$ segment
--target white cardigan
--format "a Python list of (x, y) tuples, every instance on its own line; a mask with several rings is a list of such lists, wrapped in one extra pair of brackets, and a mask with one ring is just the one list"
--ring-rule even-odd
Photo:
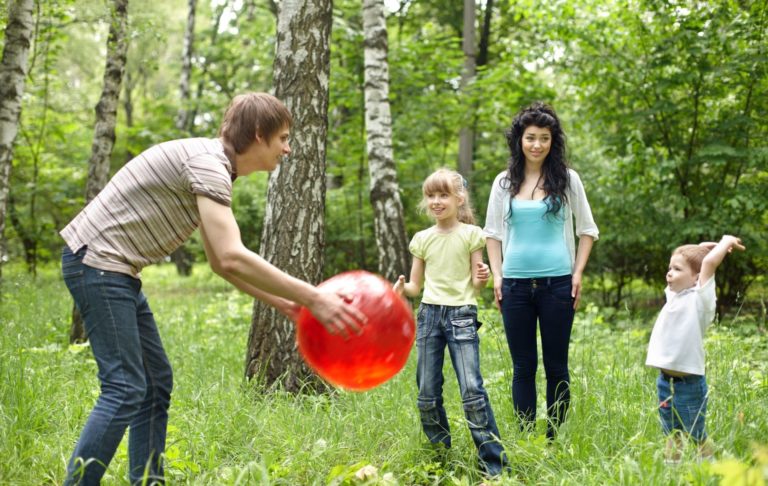
[[(572, 269), (574, 264), (576, 248), (573, 223), (575, 215), (575, 232), (580, 237), (587, 235), (598, 241), (599, 232), (592, 215), (591, 210), (581, 179), (574, 170), (568, 168), (569, 176), (569, 184), (566, 189), (567, 201), (564, 206), (566, 222), (564, 226), (564, 237), (570, 254)], [(487, 238), (491, 238), (502, 242), (502, 260), (505, 254), (508, 234), (507, 215), (509, 210), (510, 196), (509, 190), (500, 185), (508, 172), (504, 171), (495, 178), (491, 191), (487, 209), (485, 225), (483, 231)]]

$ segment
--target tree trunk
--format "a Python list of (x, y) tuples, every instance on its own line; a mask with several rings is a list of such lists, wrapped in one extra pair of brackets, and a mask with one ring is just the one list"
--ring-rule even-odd
[[(325, 166), (329, 77), (330, 71), (330, 38), (332, 18), (332, 0), (284, 0), (279, 3), (276, 56), (274, 63), (275, 95), (284, 102), (295, 118), (291, 136), (295, 141), (290, 159), (278, 167), (270, 176), (265, 219), (260, 248), (264, 258), (295, 276), (313, 283), (319, 282), (322, 276), (324, 246)], [(255, 301), (245, 369), (247, 377), (261, 376), (267, 385), (277, 385), (288, 391), (300, 391), (305, 383), (317, 383), (296, 351), (293, 323), (270, 307)]]
[(28, 68), (28, 58), (33, 30), (33, 14), (34, 0), (11, 0), (8, 19), (5, 31), (5, 40), (0, 67), (0, 281), (2, 276), (2, 267), (7, 259), (6, 250), (5, 229), (13, 154), (13, 146), (19, 127), (23, 92)]
[[(86, 204), (92, 200), (107, 183), (110, 164), (110, 159), (115, 139), (116, 117), (121, 84), (125, 68), (127, 53), (128, 40), (126, 36), (127, 26), (127, 14), (128, 0), (114, 0), (110, 16), (110, 26), (107, 44), (107, 56), (101, 97), (95, 108), (96, 119), (92, 149), (92, 153), (88, 164), (89, 170), (86, 185)], [(87, 340), (82, 324), (82, 320), (77, 310), (73, 308), (73, 317), (70, 332), (70, 342), (81, 342)]]
[[(476, 50), (475, 45), (476, 31), (475, 24), (476, 20), (475, 5), (475, 0), (464, 0), (463, 33), (463, 40), (464, 64), (461, 79), (461, 91), (466, 94), (469, 85), (476, 73)], [(474, 113), (468, 113), (464, 120), (468, 124), (460, 128), (459, 141), (459, 159), (458, 168), (460, 173), (467, 179), (469, 179), (472, 171), (474, 146), (474, 131), (470, 122), (474, 117)]]
[[(197, 0), (188, 0), (189, 9), (183, 47), (183, 54), (180, 84), (180, 106), (175, 121), (175, 127), (182, 136), (187, 136), (193, 122), (190, 109), (191, 98), (190, 85), (194, 41), (195, 13)], [(171, 261), (175, 264), (178, 274), (182, 276), (191, 276), (194, 262), (194, 254), (183, 244), (170, 254)]]
[(480, 37), (479, 48), (479, 52), (477, 58), (477, 67), (484, 66), (488, 63), (489, 57), (489, 53), (488, 55), (491, 29), (491, 24), (494, 0), (486, 0), (483, 24)]
[(110, 159), (115, 139), (116, 116), (119, 99), (120, 89), (126, 61), (128, 41), (126, 36), (128, 0), (114, 0), (110, 18), (110, 26), (107, 44), (107, 56), (101, 97), (95, 108), (96, 120), (92, 148), (92, 152), (88, 165), (89, 169), (86, 187), (86, 203), (91, 201), (107, 183), (110, 165)]
[(194, 44), (195, 15), (197, 0), (188, 0), (188, 5), (189, 9), (183, 47), (181, 76), (180, 83), (180, 107), (177, 113), (175, 124), (176, 129), (183, 133), (189, 131), (189, 126), (191, 122), (189, 115), (190, 114), (189, 105), (191, 97), (190, 90), (190, 85)]
[(399, 275), (405, 274), (409, 264), (409, 252), (395, 164), (393, 157), (391, 117), (389, 99), (388, 40), (383, 0), (363, 0), (363, 10), (365, 73), (365, 118), (367, 134), (367, 147), (370, 183), (370, 198), (374, 213), (374, 227), (378, 251), (378, 272), (388, 280), (395, 281)]

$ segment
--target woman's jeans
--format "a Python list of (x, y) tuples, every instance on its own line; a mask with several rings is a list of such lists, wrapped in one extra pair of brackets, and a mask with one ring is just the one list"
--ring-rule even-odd
[(546, 392), (548, 418), (547, 437), (553, 438), (558, 426), (564, 421), (570, 401), (568, 358), (570, 337), (574, 316), (573, 299), (571, 295), (572, 276), (547, 277), (531, 279), (503, 278), (501, 310), (514, 370), (512, 389), (514, 406), (521, 420), (521, 428), (526, 429), (532, 426), (536, 417), (536, 386), (535, 381), (538, 360), (537, 341), (537, 321), (541, 331), (542, 352), (547, 383)]
[(172, 386), (172, 370), (162, 345), (153, 315), (141, 290), (141, 281), (125, 274), (100, 270), (84, 264), (85, 247), (74, 254), (66, 246), (62, 253), (62, 268), (64, 280), (82, 316), (87, 336), (98, 367), (98, 376), (101, 386), (101, 393), (83, 429), (68, 465), (66, 485), (75, 484), (94, 485), (99, 483), (128, 427), (130, 427), (128, 449), (130, 482), (134, 484), (147, 477), (147, 484), (163, 483), (162, 455), (165, 449), (166, 433)]
[(421, 303), (418, 313), (417, 338), (418, 361), (417, 365), (418, 405), (423, 429), (431, 443), (443, 443), (447, 448), (451, 446), (450, 429), (443, 403), (442, 390), (444, 381), (443, 372), (444, 353), (447, 345), (458, 381), (465, 415), (474, 442), (478, 450), (481, 465), (489, 475), (498, 475), (506, 464), (506, 457), (499, 439), (498, 429), (480, 371), (477, 307), (472, 305), (458, 306), (446, 306)]

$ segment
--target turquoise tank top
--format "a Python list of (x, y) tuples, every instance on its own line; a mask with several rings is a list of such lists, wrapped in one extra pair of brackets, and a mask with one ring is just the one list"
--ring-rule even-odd
[(564, 236), (564, 208), (557, 215), (546, 214), (547, 204), (542, 200), (522, 200), (512, 199), (512, 216), (507, 227), (509, 231), (502, 269), (503, 278), (527, 278), (560, 276), (572, 274), (571, 260)]

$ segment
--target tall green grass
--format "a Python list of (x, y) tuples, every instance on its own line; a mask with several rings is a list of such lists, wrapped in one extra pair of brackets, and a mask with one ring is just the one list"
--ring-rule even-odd
[[(172, 266), (158, 266), (144, 271), (144, 288), (155, 313), (175, 374), (167, 453), (167, 474), (170, 484), (219, 485), (290, 485), (361, 484), (353, 476), (362, 466), (371, 465), (379, 470), (366, 484), (473, 485), (484, 480), (477, 471), (474, 446), (464, 423), (454, 372), (446, 361), (446, 403), (454, 438), (451, 451), (435, 451), (427, 445), (419, 425), (416, 405), (414, 355), (401, 373), (383, 386), (365, 393), (334, 392), (329, 394), (296, 396), (280, 391), (268, 393), (242, 378), (252, 301), (200, 266), (190, 279), (177, 278)], [(513, 470), (497, 484), (717, 484), (716, 465), (698, 463), (692, 450), (680, 467), (665, 466), (662, 459), (663, 438), (657, 420), (654, 372), (643, 365), (653, 317), (585, 305), (577, 314), (571, 350), (573, 408), (555, 443), (545, 441), (543, 422), (534, 433), (522, 434), (514, 422), (510, 391), (511, 365), (498, 312), (485, 305), (481, 315), (482, 370)], [(67, 345), (71, 301), (55, 267), (44, 269), (35, 281), (15, 267), (5, 267), (0, 312), (0, 484), (36, 485), (61, 483), (69, 454), (98, 393), (95, 365), (88, 347)], [(768, 444), (768, 343), (747, 323), (734, 328), (727, 322), (714, 325), (707, 335), (708, 375), (711, 395), (707, 427), (718, 448), (718, 459), (750, 465), (754, 444)], [(127, 456), (124, 442), (108, 470), (104, 484), (125, 484)], [(543, 398), (543, 372), (540, 368), (538, 385)], [(544, 403), (540, 404), (539, 417), (544, 418)]]

